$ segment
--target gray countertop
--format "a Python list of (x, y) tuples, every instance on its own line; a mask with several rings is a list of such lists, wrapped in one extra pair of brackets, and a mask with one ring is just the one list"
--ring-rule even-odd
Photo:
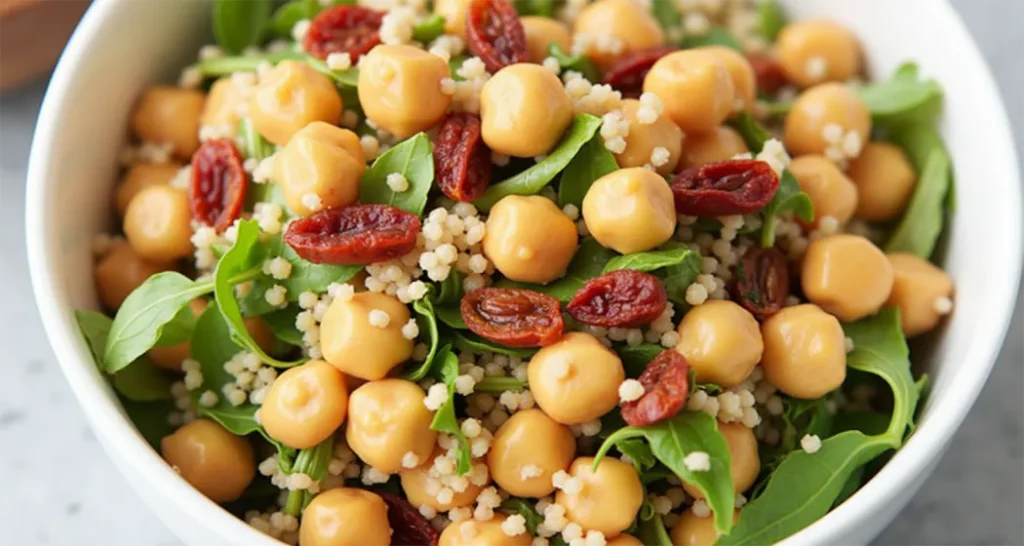
[[(24, 248), (24, 179), (31, 134), (45, 86), (44, 82), (0, 97), (0, 257), (4, 255), (0, 296), (5, 312), (0, 313), (0, 346), (4, 346), (4, 378), (0, 383), (0, 523), (0, 545), (179, 545), (179, 541), (140, 501), (103, 452), (86, 423), (48, 345), (31, 293)], [(1024, 372), (1024, 322), (1021, 310), (1024, 299), (1020, 297), (1008, 339), (986, 387), (935, 472), (906, 509), (878, 539), (877, 544), (959, 544), (1024, 545)], [(1019, 157), (1024, 157), (1024, 0), (962, 0), (954, 2), (992, 67), (1012, 121)]]

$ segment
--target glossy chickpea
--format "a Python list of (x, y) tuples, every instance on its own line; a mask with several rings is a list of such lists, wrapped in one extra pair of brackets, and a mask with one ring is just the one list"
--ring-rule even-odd
[(787, 151), (794, 156), (813, 154), (824, 154), (829, 146), (825, 138), (825, 127), (831, 124), (839, 125), (845, 133), (855, 132), (862, 143), (866, 143), (870, 135), (871, 125), (870, 113), (866, 105), (848, 86), (838, 83), (826, 83), (808, 89), (797, 97), (785, 119), (784, 126), (784, 140)]
[[(679, 519), (669, 532), (669, 536), (673, 546), (712, 546), (720, 536), (716, 530), (713, 516), (703, 517), (697, 516), (691, 508), (684, 511)], [(740, 511), (736, 510), (733, 519), (734, 524), (739, 521)]]
[(400, 138), (406, 138), (435, 125), (445, 115), (453, 97), (442, 91), (441, 80), (450, 76), (450, 68), (445, 60), (422, 49), (407, 45), (378, 45), (360, 60), (360, 70), (357, 89), (360, 103), (368, 118), (380, 128)]
[(815, 228), (825, 216), (835, 218), (840, 224), (844, 224), (850, 220), (858, 206), (858, 187), (832, 162), (820, 155), (805, 155), (794, 159), (788, 168), (798, 182), (800, 187), (809, 197), (813, 205), (814, 218), (806, 227)]
[(445, 33), (455, 35), (465, 39), (466, 37), (466, 18), (471, 0), (435, 0), (434, 4), (434, 12), (445, 17)]
[(891, 293), (886, 303), (887, 306), (899, 307), (902, 330), (907, 337), (912, 337), (934, 329), (943, 316), (952, 309), (946, 303), (951, 301), (954, 287), (952, 281), (946, 272), (926, 260), (910, 253), (893, 253), (886, 255), (894, 273), (894, 281)]
[[(664, 35), (660, 25), (647, 8), (638, 2), (631, 0), (599, 0), (583, 8), (574, 23), (573, 34), (587, 36), (592, 43), (587, 50), (587, 56), (600, 66), (606, 69), (618, 59), (631, 53), (647, 50), (660, 46), (664, 43)], [(601, 40), (613, 43), (619, 47), (609, 48), (601, 43)]]
[(487, 460), (491, 478), (501, 487), (513, 495), (521, 497), (542, 497), (553, 493), (552, 475), (559, 470), (567, 470), (575, 455), (576, 441), (569, 429), (537, 409), (516, 412), (498, 428), (494, 435), (491, 448), (488, 453)]
[(618, 356), (591, 335), (579, 332), (567, 333), (559, 342), (540, 349), (529, 362), (527, 372), (533, 395), (539, 407), (554, 420), (565, 425), (584, 423), (598, 418), (614, 408), (618, 402), (618, 387), (625, 378), (623, 366)]
[(481, 133), (484, 141), (493, 152), (518, 157), (531, 157), (546, 154), (553, 149), (571, 123), (573, 115), (572, 102), (558, 77), (540, 65), (524, 63), (507, 66), (500, 70), (482, 86), (480, 99)]
[(713, 300), (695, 307), (685, 314), (677, 329), (680, 338), (675, 350), (684, 356), (696, 372), (696, 381), (711, 382), (729, 389), (740, 384), (760, 360), (763, 352), (763, 343), (758, 323), (749, 312), (734, 302), (726, 300)]
[[(146, 353), (151, 363), (161, 368), (174, 372), (182, 372), (182, 362), (191, 356), (191, 347), (189, 339), (176, 344), (167, 346), (154, 346)], [(194, 317), (198, 317), (206, 308), (207, 304), (205, 300), (201, 298), (193, 299), (189, 304), (189, 309)]]
[(526, 38), (529, 63), (540, 63), (549, 56), (548, 51), (551, 44), (557, 44), (562, 51), (568, 53), (571, 49), (571, 38), (569, 28), (562, 22), (548, 17), (538, 16), (525, 16), (519, 18), (523, 26)]
[(317, 494), (303, 512), (299, 530), (299, 545), (304, 546), (357, 546), (390, 544), (392, 531), (388, 518), (388, 506), (379, 495), (363, 489), (343, 487), (329, 490)]
[(239, 498), (256, 474), (253, 448), (244, 437), (236, 436), (218, 424), (208, 419), (198, 419), (184, 425), (175, 432), (161, 440), (161, 452), (164, 459), (189, 483), (207, 497), (216, 502), (228, 502)]
[(756, 103), (756, 76), (750, 63), (744, 55), (729, 47), (723, 46), (707, 46), (697, 49), (714, 55), (725, 67), (729, 73), (733, 84), (735, 96), (733, 111), (751, 110)]
[(862, 67), (862, 56), (860, 44), (855, 36), (845, 27), (832, 21), (817, 19), (806, 19), (788, 24), (782, 29), (777, 38), (778, 58), (787, 80), (801, 87), (808, 87), (825, 82), (839, 82), (848, 80), (860, 74)]
[(502, 530), (502, 525), (508, 516), (496, 512), (493, 518), (487, 521), (480, 521), (472, 519), (448, 525), (442, 532), (439, 539), (439, 546), (530, 546), (534, 539), (528, 531), (512, 537), (508, 535)]
[(312, 447), (331, 436), (344, 422), (349, 398), (343, 375), (335, 368), (321, 360), (312, 360), (304, 364), (288, 369), (272, 383), (260, 411), (260, 422), (270, 437), (292, 448), (301, 449)]
[(575, 253), (578, 236), (575, 224), (550, 200), (540, 196), (518, 196), (512, 195), (503, 198), (494, 205), (486, 222), (486, 230), (482, 245), (484, 254), (505, 277), (515, 281), (546, 284), (562, 276)]
[[(382, 379), (395, 366), (409, 359), (413, 351), (413, 341), (402, 336), (402, 328), (410, 319), (409, 309), (394, 296), (371, 292), (358, 292), (350, 300), (334, 299), (321, 322), (321, 336), (320, 347), (325, 360), (346, 374), (368, 380)], [(370, 316), (373, 311), (383, 311), (388, 317), (386, 326), (372, 325)]]
[(230, 77), (222, 77), (214, 82), (210, 89), (201, 117), (201, 125), (206, 126), (213, 126), (226, 128), (231, 130), (232, 134), (236, 131), (241, 117), (240, 107), (246, 104), (252, 87), (241, 83), (237, 79)]
[(707, 163), (728, 160), (739, 154), (746, 153), (750, 151), (741, 135), (733, 128), (723, 125), (709, 132), (690, 135), (686, 135), (682, 147), (682, 166), (686, 168), (703, 165)]
[(642, 124), (637, 121), (637, 113), (640, 107), (640, 102), (635, 99), (627, 99), (622, 101), (622, 110), (625, 121), (629, 123), (629, 131), (625, 138), (626, 146), (623, 152), (615, 155), (618, 165), (623, 168), (634, 167), (642, 167), (648, 164), (653, 164), (652, 153), (657, 147), (664, 148), (668, 153), (668, 157), (665, 163), (654, 168), (659, 174), (666, 175), (672, 173), (679, 160), (682, 147), (683, 133), (667, 116), (659, 116), (654, 123)]
[(364, 462), (381, 472), (391, 474), (426, 463), (432, 454), (437, 434), (430, 426), (434, 414), (424, 406), (425, 392), (415, 383), (401, 379), (383, 379), (366, 383), (354, 391), (350, 396), (346, 438), (349, 446)]
[(847, 174), (856, 186), (859, 198), (855, 214), (857, 218), (872, 222), (881, 222), (894, 219), (902, 215), (914, 191), (917, 181), (917, 176), (905, 152), (897, 146), (884, 142), (871, 142), (866, 145), (858, 157), (850, 161)]
[(587, 191), (582, 204), (582, 215), (588, 231), (603, 246), (624, 254), (650, 250), (666, 242), (673, 234), (677, 221), (673, 193), (663, 177), (645, 168), (629, 168), (614, 171), (596, 180)]
[[(444, 487), (434, 471), (432, 476), (432, 470), (435, 466), (437, 458), (445, 453), (439, 450), (435, 452), (428, 464), (422, 465), (414, 469), (405, 469), (400, 472), (400, 483), (408, 501), (415, 507), (427, 506), (439, 512), (445, 512), (455, 508), (472, 506), (483, 487), (470, 481), (464, 491), (454, 491), (450, 500), (442, 503), (437, 498), (438, 492)], [(451, 460), (452, 465), (456, 464)]]
[(168, 185), (182, 166), (176, 163), (164, 164), (139, 163), (131, 167), (120, 182), (115, 191), (115, 207), (119, 216), (123, 217), (132, 198), (143, 188), (155, 185)]
[(644, 546), (643, 542), (631, 535), (623, 534), (605, 542), (605, 546)]
[(671, 119), (687, 134), (710, 132), (720, 125), (734, 109), (736, 94), (734, 83), (729, 70), (716, 54), (699, 50), (685, 50), (668, 54), (657, 61), (645, 77), (643, 87), (644, 92), (652, 92), (662, 99), (664, 106), (664, 114)]
[(335, 124), (341, 119), (343, 103), (333, 83), (305, 62), (288, 60), (279, 63), (260, 78), (260, 82), (250, 96), (248, 110), (253, 125), (262, 136), (274, 144), (285, 145), (294, 134), (312, 122), (319, 121)]
[(593, 457), (579, 457), (573, 461), (568, 472), (571, 478), (579, 478), (582, 482), (582, 489), (578, 494), (570, 495), (560, 490), (556, 495), (556, 502), (565, 508), (565, 515), (570, 521), (578, 524), (586, 531), (593, 530), (600, 531), (607, 538), (612, 538), (624, 531), (631, 525), (644, 499), (644, 490), (636, 470), (632, 465), (610, 457), (603, 458), (595, 471)]
[(122, 242), (113, 247), (94, 267), (94, 278), (100, 303), (109, 310), (116, 310), (123, 302), (127, 296), (151, 276), (157, 273), (171, 269), (167, 264), (149, 261), (140, 256), (129, 244)]
[(153, 185), (140, 190), (130, 201), (123, 220), (123, 229), (129, 243), (140, 256), (151, 261), (160, 262), (169, 262), (192, 255), (194, 249), (190, 239), (192, 234), (190, 209), (186, 192), (181, 189), (165, 185)]
[(786, 394), (795, 398), (816, 399), (839, 387), (846, 377), (846, 362), (845, 335), (838, 320), (814, 304), (804, 304), (785, 308), (763, 322), (762, 331), (765, 347), (761, 364), (768, 380)]
[[(727, 423), (717, 422), (719, 431), (726, 442), (730, 456), (730, 472), (732, 479), (735, 493), (742, 493), (752, 486), (760, 470), (760, 462), (757, 439), (752, 429), (740, 423)], [(698, 488), (684, 482), (683, 487), (688, 494), (695, 498), (704, 498), (703, 494)]]
[(313, 122), (295, 133), (274, 160), (274, 179), (279, 185), (290, 210), (303, 216), (316, 212), (306, 205), (304, 198), (308, 193), (318, 196), (322, 207), (344, 207), (358, 202), (360, 179), (366, 168), (366, 161), (357, 135), (351, 131), (323, 122)]
[(893, 268), (885, 254), (866, 238), (855, 235), (842, 234), (825, 237), (813, 242), (807, 248), (801, 269), (801, 284), (807, 299), (844, 322), (851, 322), (877, 312), (890, 296), (894, 281)]
[(198, 133), (201, 113), (204, 107), (205, 97), (202, 92), (174, 87), (154, 86), (144, 91), (132, 115), (131, 126), (134, 133), (139, 139), (150, 142), (171, 144), (174, 156), (187, 161), (199, 147)]

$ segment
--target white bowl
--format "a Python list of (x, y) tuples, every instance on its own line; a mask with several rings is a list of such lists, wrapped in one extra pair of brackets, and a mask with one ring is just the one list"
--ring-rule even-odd
[[(27, 246), (36, 299), (50, 340), (68, 380), (110, 457), (147, 504), (188, 544), (275, 544), (198, 493), (171, 470), (136, 431), (97, 369), (74, 321), (74, 308), (97, 308), (91, 272), (90, 241), (109, 224), (111, 193), (130, 108), (140, 91), (151, 83), (172, 81), (208, 36), (209, 5), (204, 2), (144, 2), (125, 0), (99, 0), (91, 7), (60, 60), (43, 105), (30, 158), (27, 201)], [(934, 382), (917, 431), (876, 477), (840, 507), (784, 543), (789, 544), (865, 544), (890, 522), (925, 480), (984, 384), (1008, 327), (1021, 263), (1021, 219), (1019, 178), (1004, 108), (983, 60), (955, 13), (945, 2), (934, 0), (794, 0), (784, 2), (794, 18), (820, 14), (843, 22), (863, 40), (873, 77), (886, 77), (900, 63), (909, 59), (918, 62), (924, 75), (940, 80), (947, 97), (941, 129), (952, 154), (959, 184), (957, 214), (948, 228), (945, 266), (957, 284), (957, 308), (926, 364)]]

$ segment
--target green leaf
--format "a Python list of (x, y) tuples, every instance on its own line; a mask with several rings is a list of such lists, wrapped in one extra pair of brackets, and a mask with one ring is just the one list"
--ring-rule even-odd
[(287, 290), (288, 301), (297, 301), (302, 292), (309, 291), (316, 293), (324, 293), (332, 283), (344, 283), (349, 281), (364, 268), (358, 265), (344, 265), (314, 264), (300, 257), (281, 237), (277, 236), (268, 242), (270, 257), (279, 256), (291, 263), (292, 267), (291, 273), (287, 279), (275, 280), (277, 284), (283, 285)]
[(618, 346), (613, 348), (622, 361), (627, 378), (636, 378), (640, 376), (647, 364), (657, 356), (664, 349), (661, 345), (648, 343), (643, 343), (635, 346), (626, 345)]
[(175, 408), (174, 404), (168, 401), (138, 402), (122, 397), (120, 401), (122, 406), (135, 427), (151, 447), (159, 453), (161, 449), (161, 440), (174, 432), (175, 428), (169, 421), (168, 416)]
[(195, 326), (196, 319), (189, 305), (179, 310), (179, 311), (171, 321), (164, 325), (164, 328), (160, 336), (155, 345), (157, 347), (165, 347), (178, 344), (189, 339)]
[(780, 179), (779, 186), (772, 200), (761, 212), (763, 223), (762, 227), (761, 240), (762, 247), (768, 248), (774, 246), (775, 234), (775, 220), (778, 215), (787, 211), (793, 211), (796, 216), (807, 222), (811, 221), (814, 217), (813, 204), (807, 194), (801, 190), (795, 176), (788, 170), (784, 170)]
[(537, 193), (559, 174), (563, 171), (580, 150), (596, 133), (602, 122), (600, 118), (587, 114), (580, 114), (575, 117), (572, 124), (553, 151), (541, 161), (506, 180), (490, 186), (481, 198), (474, 202), (478, 209), (486, 211), (502, 198), (511, 195), (532, 195)]
[[(646, 546), (674, 546), (663, 522), (660, 514), (654, 513), (653, 517), (646, 520), (641, 519), (636, 532), (637, 538)], [(662, 2), (654, 2), (656, 4)]]
[[(296, 457), (290, 473), (302, 473), (307, 475), (316, 482), (320, 482), (326, 477), (329, 464), (333, 457), (335, 438), (331, 436), (312, 448), (300, 450)], [(313, 498), (313, 494), (307, 490), (294, 490), (289, 492), (284, 508), (284, 512), (297, 517)]]
[(770, 133), (751, 115), (747, 112), (741, 112), (727, 123), (740, 134), (746, 143), (750, 151), (755, 155), (763, 149), (765, 143), (772, 138)]
[(551, 43), (548, 47), (548, 54), (557, 60), (562, 72), (573, 71), (580, 73), (583, 77), (592, 82), (600, 82), (599, 74), (596, 68), (586, 55), (583, 54), (571, 55), (563, 51), (557, 43)]
[(868, 435), (879, 435), (885, 433), (892, 420), (891, 415), (879, 411), (869, 410), (863, 411), (844, 411), (836, 414), (833, 421), (833, 432), (837, 434), (843, 432), (850, 430), (855, 430)]
[(245, 157), (260, 160), (264, 159), (273, 154), (275, 150), (274, 145), (265, 139), (257, 130), (249, 117), (244, 117), (239, 121), (238, 128), (238, 138), (243, 144), (241, 152)]
[[(526, 500), (520, 498), (510, 497), (502, 502), (498, 509), (510, 514), (517, 514), (524, 517), (527, 530), (533, 535), (536, 535), (538, 526), (544, 521), (544, 517), (537, 513), (532, 504)], [(516, 2), (517, 5), (521, 2)]]
[(676, 304), (682, 306), (687, 305), (685, 296), (687, 288), (692, 284), (701, 271), (701, 256), (681, 243), (670, 242), (660, 247), (666, 252), (686, 252), (679, 263), (665, 267), (657, 273), (662, 279), (670, 300)]
[(261, 63), (267, 62), (273, 65), (283, 60), (304, 60), (309, 57), (303, 52), (298, 50), (286, 50), (254, 56), (231, 56), (212, 58), (198, 62), (195, 66), (204, 79), (224, 77), (237, 72), (255, 72)]
[(875, 122), (883, 125), (910, 122), (932, 122), (941, 108), (943, 92), (938, 83), (933, 80), (921, 81), (918, 77), (918, 69), (914, 63), (906, 63), (899, 67), (893, 77), (888, 80), (858, 86), (854, 89), (870, 111)]
[(463, 295), (462, 275), (457, 271), (451, 270), (447, 278), (441, 283), (439, 292), (435, 302), (439, 306), (458, 306)]
[(261, 317), (274, 334), (277, 339), (288, 344), (299, 347), (303, 346), (303, 335), (296, 326), (296, 318), (300, 310), (297, 305), (290, 305), (284, 309), (276, 310)]
[(417, 22), (413, 27), (413, 39), (421, 43), (426, 44), (444, 34), (445, 28), (445, 16), (435, 13)]
[[(392, 148), (376, 159), (368, 170), (363, 174), (360, 184), (360, 202), (365, 203), (376, 203), (392, 205), (418, 216), (422, 216), (434, 178), (434, 164), (430, 141), (424, 133), (419, 133)], [(386, 182), (387, 175), (393, 173), (403, 174), (410, 186), (406, 191), (399, 193), (392, 191)]]
[(445, 346), (437, 355), (440, 366), (439, 372), (442, 380), (448, 388), (448, 399), (436, 412), (430, 426), (432, 430), (452, 435), (457, 441), (459, 445), (458, 449), (457, 472), (460, 476), (468, 473), (471, 469), (471, 453), (469, 443), (465, 436), (462, 432), (456, 417), (454, 402), (455, 389), (454, 383), (459, 374), (458, 365), (458, 358)]
[(700, 254), (681, 244), (677, 244), (664, 249), (617, 256), (608, 261), (601, 273), (624, 269), (628, 269), (645, 272), (649, 272), (681, 264), (688, 261), (694, 261), (699, 269)]
[(112, 319), (102, 313), (88, 310), (79, 309), (75, 311), (75, 318), (80, 330), (83, 335), (96, 363), (97, 367), (102, 368), (100, 364), (102, 362), (107, 338), (113, 323)]
[(238, 53), (250, 46), (259, 45), (263, 38), (271, 15), (271, 0), (214, 0), (212, 9), (213, 23), (213, 33), (219, 45), (229, 52)]
[(833, 503), (833, 508), (841, 504), (858, 490), (862, 484), (865, 472), (865, 468), (863, 466), (856, 469), (849, 477), (841, 489), (836, 499)]
[(127, 399), (139, 402), (150, 402), (162, 400), (167, 400), (171, 398), (171, 385), (175, 380), (173, 376), (156, 366), (146, 357), (142, 357), (113, 375), (112, 382), (114, 388)]
[(438, 306), (434, 308), (435, 317), (448, 326), (456, 329), (467, 330), (468, 328), (461, 316), (461, 312), (458, 306)]
[(417, 321), (421, 335), (425, 332), (429, 340), (429, 346), (428, 353), (424, 361), (416, 368), (403, 376), (410, 381), (418, 381), (426, 376), (430, 370), (439, 345), (439, 335), (433, 305), (431, 301), (431, 293), (425, 297), (413, 302), (413, 308), (418, 316)]
[(933, 127), (923, 124), (910, 124), (891, 129), (887, 139), (903, 148), (913, 164), (918, 175), (916, 188), (904, 214), (885, 246), (886, 252), (908, 252), (925, 259), (930, 259), (943, 227), (947, 194), (952, 192), (953, 172), (951, 161), (939, 134)]
[(519, 16), (530, 16), (553, 17), (555, 13), (555, 0), (518, 0), (512, 3)]
[(777, 1), (773, 0), (761, 0), (758, 6), (758, 29), (762, 36), (771, 42), (775, 41), (776, 37), (786, 24), (786, 17), (784, 11)]
[(460, 350), (466, 352), (478, 353), (490, 352), (512, 356), (517, 356), (523, 358), (528, 358), (537, 352), (537, 349), (531, 348), (515, 348), (499, 345), (469, 332), (458, 331), (454, 333), (454, 346)]
[(653, 1), (651, 4), (651, 10), (652, 14), (664, 30), (675, 28), (680, 28), (682, 25), (682, 15), (678, 9), (675, 1)]
[(484, 377), (481, 381), (477, 382), (474, 387), (474, 392), (478, 392), (495, 393), (499, 394), (506, 391), (512, 391), (519, 392), (523, 390), (528, 386), (526, 382), (518, 380), (513, 377)]
[(705, 34), (701, 36), (690, 36), (683, 39), (682, 48), (693, 48), (711, 46), (725, 46), (743, 54), (743, 49), (740, 43), (728, 30), (718, 27), (713, 27)]
[(562, 302), (568, 302), (576, 292), (587, 280), (599, 276), (606, 263), (615, 256), (614, 252), (603, 247), (593, 238), (586, 238), (581, 241), (572, 260), (567, 268), (566, 276), (546, 285), (540, 285), (514, 282), (504, 279), (495, 284), (499, 287), (515, 287), (526, 288), (550, 295)]
[(293, 0), (293, 1), (285, 3), (278, 7), (272, 14), (269, 27), (269, 32), (276, 38), (290, 39), (292, 36), (292, 31), (295, 24), (304, 19), (309, 19), (312, 17), (307, 8), (306, 3), (301, 0)]
[(582, 208), (583, 199), (591, 186), (597, 179), (618, 169), (617, 163), (614, 156), (604, 145), (604, 140), (598, 135), (594, 135), (568, 165), (562, 173), (559, 181), (558, 196), (559, 206), (563, 207), (568, 204), (573, 204), (578, 208)]
[(615, 447), (624, 455), (630, 458), (630, 459), (639, 472), (653, 468), (657, 462), (651, 449), (642, 439), (628, 439), (618, 442)]

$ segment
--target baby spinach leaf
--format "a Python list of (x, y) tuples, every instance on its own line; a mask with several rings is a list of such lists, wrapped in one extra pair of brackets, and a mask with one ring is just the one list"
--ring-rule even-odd
[(445, 26), (445, 16), (435, 13), (416, 23), (413, 27), (413, 39), (419, 42), (425, 44), (435, 39), (444, 34)]
[(300, 257), (281, 237), (277, 236), (268, 241), (270, 256), (279, 256), (291, 263), (292, 267), (291, 273), (287, 279), (276, 280), (275, 282), (282, 285), (286, 288), (289, 301), (297, 301), (299, 296), (302, 292), (309, 291), (316, 293), (326, 292), (331, 283), (344, 283), (349, 281), (362, 270), (362, 266), (354, 265), (345, 265), (315, 264)]
[(595, 83), (600, 81), (599, 74), (596, 68), (586, 55), (582, 54), (571, 55), (563, 51), (557, 43), (551, 43), (548, 48), (548, 52), (549, 56), (555, 58), (558, 62), (562, 72), (573, 71), (580, 73), (585, 78), (590, 81)]
[(534, 348), (515, 348), (499, 345), (467, 331), (458, 331), (454, 333), (454, 346), (461, 351), (470, 352), (477, 354), (487, 352), (502, 354), (510, 356), (517, 356), (523, 358), (528, 358), (538, 351)]
[(468, 328), (461, 316), (461, 312), (458, 306), (438, 306), (434, 308), (435, 313), (435, 317), (448, 326), (456, 329), (467, 330)]
[[(302, 473), (307, 475), (316, 482), (320, 482), (326, 477), (329, 464), (333, 457), (334, 445), (335, 441), (333, 435), (311, 448), (300, 450), (296, 457), (290, 473)], [(292, 490), (288, 494), (284, 508), (285, 513), (295, 516), (299, 516), (304, 508), (312, 501), (313, 495), (309, 490)]]
[(761, 35), (769, 41), (774, 41), (779, 33), (786, 24), (786, 17), (784, 11), (777, 1), (773, 0), (761, 0), (758, 6), (758, 29)]
[(119, 399), (125, 411), (137, 430), (155, 451), (160, 452), (162, 439), (174, 432), (175, 428), (168, 420), (169, 414), (175, 410), (174, 403), (167, 401), (137, 402), (122, 396)]
[(666, 30), (681, 27), (682, 23), (682, 15), (677, 7), (676, 3), (672, 1), (661, 1), (659, 2), (651, 2), (650, 6), (652, 14), (660, 24), (662, 28)]
[(645, 272), (649, 272), (681, 264), (692, 260), (694, 266), (699, 268), (700, 258), (699, 253), (695, 252), (685, 245), (676, 244), (664, 249), (617, 256), (608, 261), (601, 273), (624, 269), (628, 269)]
[(271, 0), (214, 0), (212, 9), (213, 21), (213, 33), (219, 45), (232, 53), (239, 53), (247, 47), (259, 44), (262, 40), (271, 15)]
[(693, 48), (709, 46), (725, 46), (743, 54), (743, 48), (739, 41), (726, 29), (719, 27), (713, 27), (705, 34), (701, 36), (690, 36), (683, 39), (682, 48)]
[(237, 138), (243, 143), (241, 151), (245, 157), (261, 160), (273, 154), (275, 150), (273, 145), (262, 136), (257, 130), (249, 117), (244, 117), (239, 121)]
[[(392, 148), (376, 159), (368, 170), (363, 174), (360, 184), (361, 203), (376, 203), (392, 205), (422, 217), (434, 176), (434, 165), (431, 144), (425, 133), (419, 133)], [(387, 175), (393, 173), (403, 174), (410, 186), (406, 191), (398, 193), (390, 189), (386, 182)]]
[(639, 472), (653, 468), (657, 462), (651, 449), (646, 442), (638, 439), (628, 439), (618, 442), (615, 447), (624, 455), (630, 459)]
[(555, 0), (519, 0), (511, 3), (519, 16), (531, 16), (554, 17)]
[(784, 170), (780, 179), (779, 186), (772, 200), (761, 212), (763, 222), (762, 226), (761, 241), (762, 247), (768, 248), (774, 246), (775, 234), (775, 221), (777, 216), (783, 212), (793, 211), (795, 215), (806, 222), (813, 220), (814, 216), (813, 205), (808, 195), (800, 189), (799, 183), (789, 170)]
[(102, 362), (107, 338), (113, 322), (111, 318), (102, 313), (88, 310), (79, 309), (75, 311), (75, 318), (80, 330), (83, 335), (96, 363), (97, 367), (102, 369), (101, 362)]
[(839, 412), (834, 416), (833, 425), (833, 433), (838, 433), (850, 430), (855, 430), (868, 435), (879, 435), (885, 433), (892, 419), (890, 415), (879, 411), (869, 410), (863, 411), (845, 411)]
[(421, 334), (426, 333), (429, 340), (429, 346), (428, 353), (424, 361), (415, 369), (403, 376), (410, 381), (418, 381), (426, 376), (430, 370), (439, 345), (439, 336), (436, 319), (434, 313), (434, 308), (429, 294), (425, 297), (413, 302), (413, 308), (418, 316), (417, 321)]
[(572, 260), (569, 265), (565, 276), (547, 285), (539, 285), (509, 281), (504, 279), (495, 284), (500, 287), (513, 287), (526, 288), (550, 295), (562, 302), (568, 302), (587, 280), (599, 276), (604, 266), (616, 253), (603, 247), (594, 238), (585, 238), (581, 242)]
[(602, 122), (600, 118), (587, 114), (580, 114), (575, 117), (572, 124), (563, 136), (559, 144), (541, 161), (506, 180), (490, 186), (481, 198), (474, 202), (478, 209), (486, 212), (500, 199), (509, 195), (532, 195), (537, 193), (561, 172), (562, 172), (579, 151), (596, 133)]
[(939, 135), (931, 126), (924, 124), (908, 124), (890, 130), (888, 138), (906, 151), (918, 174), (917, 185), (905, 212), (885, 246), (886, 252), (909, 252), (925, 259), (930, 258), (943, 227), (944, 217), (944, 202), (952, 189), (953, 171), (951, 161)]
[(727, 123), (740, 134), (746, 143), (749, 149), (755, 155), (763, 149), (765, 143), (772, 138), (770, 133), (751, 115), (747, 112), (741, 112)]
[(617, 353), (622, 361), (627, 377), (632, 378), (638, 377), (643, 371), (648, 363), (656, 357), (664, 348), (657, 344), (645, 343), (633, 346), (626, 345), (614, 347), (615, 352)]
[(456, 417), (454, 402), (455, 389), (454, 383), (459, 374), (458, 358), (445, 346), (437, 355), (440, 366), (439, 372), (441, 379), (448, 389), (448, 400), (436, 412), (430, 426), (432, 430), (452, 435), (457, 441), (459, 445), (458, 451), (457, 472), (460, 476), (471, 471), (471, 453), (469, 443), (465, 436), (462, 432)]
[(558, 204), (563, 207), (570, 203), (581, 209), (584, 197), (592, 184), (599, 178), (618, 169), (617, 163), (613, 154), (604, 146), (604, 142), (600, 135), (594, 135), (566, 167), (560, 178), (558, 192)]
[(139, 402), (150, 402), (162, 400), (167, 400), (171, 398), (171, 385), (174, 381), (173, 376), (156, 366), (147, 357), (141, 357), (133, 363), (114, 374), (112, 381), (114, 388), (127, 399)]
[(292, 31), (295, 24), (304, 19), (309, 19), (313, 16), (307, 8), (307, 3), (302, 0), (294, 0), (280, 5), (273, 13), (271, 17), (268, 29), (271, 35), (278, 38), (287, 39), (292, 38)]
[(510, 377), (485, 377), (474, 385), (474, 392), (499, 393), (507, 391), (513, 391), (518, 392), (523, 390), (528, 386), (526, 382)]
[(858, 490), (863, 482), (865, 471), (865, 467), (862, 466), (856, 469), (849, 477), (839, 493), (832, 506), (833, 508), (841, 504)]
[[(655, 512), (651, 518), (647, 519), (641, 519), (636, 532), (637, 538), (646, 546), (673, 546), (673, 544), (662, 519), (661, 515)], [(660, 3), (665, 3), (670, 4), (673, 2), (655, 2), (655, 4)]]
[(296, 326), (296, 318), (299, 312), (298, 305), (290, 305), (284, 309), (277, 310), (262, 316), (262, 319), (272, 331), (277, 339), (288, 344), (300, 347), (303, 345), (303, 335)]
[(462, 275), (458, 271), (452, 270), (446, 279), (441, 283), (439, 292), (435, 302), (439, 306), (452, 305), (457, 307), (463, 295)]
[(662, 252), (684, 253), (682, 258), (678, 263), (667, 266), (655, 273), (662, 279), (670, 300), (676, 304), (682, 306), (687, 305), (685, 295), (687, 289), (701, 271), (701, 257), (682, 243), (670, 242), (662, 246)]
[(919, 79), (917, 66), (913, 63), (905, 63), (898, 68), (893, 77), (888, 80), (869, 83), (855, 88), (858, 95), (869, 109), (875, 122), (882, 124), (891, 124), (911, 121), (922, 122), (931, 122), (941, 109), (943, 90), (934, 80), (923, 81)]

